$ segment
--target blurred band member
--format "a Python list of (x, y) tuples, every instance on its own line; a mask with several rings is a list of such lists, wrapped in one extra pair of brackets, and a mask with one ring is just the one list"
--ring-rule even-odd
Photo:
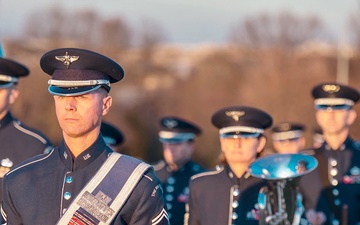
[[(27, 67), (15, 61), (5, 58), (0, 58), (0, 144), (0, 182), (6, 173), (16, 165), (28, 158), (39, 154), (48, 152), (52, 149), (52, 145), (49, 139), (41, 132), (25, 125), (14, 117), (10, 111), (11, 105), (15, 103), (20, 93), (17, 86), (20, 79), (29, 75), (29, 71)], [(0, 197), (2, 190), (0, 187)]]
[(117, 151), (119, 146), (124, 143), (125, 139), (125, 137), (121, 131), (116, 126), (104, 121), (102, 121), (100, 131), (105, 141), (105, 143), (115, 151)]
[(223, 225), (227, 224), (238, 225), (258, 224), (258, 217), (255, 206), (257, 203), (258, 194), (261, 187), (265, 185), (266, 181), (258, 178), (252, 177), (248, 171), (249, 166), (263, 150), (267, 140), (263, 134), (265, 130), (272, 125), (272, 117), (262, 110), (250, 107), (242, 106), (233, 106), (220, 109), (214, 113), (211, 120), (213, 125), (219, 129), (219, 134), (221, 150), (221, 159), (223, 166), (219, 169), (215, 171), (201, 173), (192, 177), (190, 183), (190, 195), (185, 223), (191, 225)]
[(276, 153), (285, 154), (295, 153), (299, 153), (305, 146), (305, 139), (303, 135), (304, 129), (305, 129), (304, 125), (297, 123), (288, 122), (284, 122), (282, 123), (276, 124), (272, 129), (272, 136), (273, 146)]
[(189, 191), (188, 184), (191, 176), (204, 171), (204, 169), (198, 164), (192, 161), (192, 156), (195, 149), (195, 145), (196, 137), (201, 134), (201, 128), (193, 123), (182, 118), (171, 116), (161, 118), (160, 124), (159, 139), (163, 147), (163, 155), (164, 159), (154, 166), (156, 174), (161, 180), (163, 187), (165, 200), (171, 224), (174, 225), (183, 225), (184, 221), (185, 205), (188, 199)]
[(307, 216), (314, 224), (320, 224), (335, 225), (356, 224), (360, 224), (360, 202), (359, 198), (360, 194), (360, 144), (352, 139), (349, 135), (349, 131), (350, 127), (354, 122), (357, 116), (356, 112), (353, 108), (354, 104), (359, 100), (359, 95), (358, 91), (349, 86), (336, 83), (323, 83), (315, 86), (312, 90), (312, 95), (314, 99), (315, 111), (316, 120), (323, 133), (324, 142), (319, 148), (315, 149), (314, 154), (319, 163), (316, 170), (304, 176), (302, 181), (306, 184), (302, 187), (307, 193), (307, 199), (318, 200), (316, 205), (314, 204), (310, 205)]

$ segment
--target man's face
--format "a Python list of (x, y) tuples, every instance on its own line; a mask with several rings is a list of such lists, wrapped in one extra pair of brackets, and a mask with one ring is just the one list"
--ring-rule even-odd
[(305, 139), (301, 137), (302, 138), (298, 138), (287, 140), (277, 141), (273, 141), (273, 145), (276, 152), (282, 154), (292, 154), (297, 153), (305, 147)]
[(57, 118), (60, 126), (63, 131), (64, 136), (75, 138), (93, 134), (98, 136), (98, 131), (94, 133), (93, 131), (100, 128), (100, 124), (102, 116), (106, 115), (111, 105), (111, 96), (106, 96), (103, 92), (99, 91), (94, 91), (87, 94), (76, 96), (62, 97), (64, 96), (54, 96), (56, 112)]
[(5, 88), (0, 88), (0, 118), (3, 118), (10, 109), (11, 103), (12, 105), (15, 101), (18, 95), (18, 90), (15, 88), (17, 87), (11, 86), (13, 87)]
[(230, 164), (238, 163), (242, 163), (249, 164), (255, 160), (257, 156), (257, 154), (261, 152), (265, 144), (265, 138), (263, 137), (258, 138), (254, 137), (250, 137), (246, 138), (220, 138), (221, 149), (225, 157), (227, 162)]
[(353, 109), (348, 110), (344, 109), (339, 110), (325, 109), (323, 110), (316, 110), (316, 119), (318, 124), (321, 128), (322, 129), (324, 134), (331, 134), (335, 135), (347, 130), (354, 120), (354, 113), (356, 118), (356, 114)]
[(163, 153), (165, 161), (169, 164), (175, 164), (179, 166), (183, 165), (184, 164), (191, 159), (192, 153), (193, 153), (194, 143), (192, 142), (184, 141), (186, 142), (174, 143), (163, 143)]

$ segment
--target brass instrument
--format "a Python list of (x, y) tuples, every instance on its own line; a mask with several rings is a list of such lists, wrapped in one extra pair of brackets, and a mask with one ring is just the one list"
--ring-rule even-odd
[(256, 159), (250, 166), (250, 172), (252, 176), (263, 179), (268, 180), (271, 185), (270, 188), (264, 185), (259, 192), (258, 201), (259, 225), (297, 225), (300, 223), (300, 219), (304, 211), (304, 208), (302, 202), (302, 197), (298, 190), (298, 184), (302, 176), (312, 171), (317, 167), (318, 163), (316, 159), (313, 156), (301, 154), (275, 154)]

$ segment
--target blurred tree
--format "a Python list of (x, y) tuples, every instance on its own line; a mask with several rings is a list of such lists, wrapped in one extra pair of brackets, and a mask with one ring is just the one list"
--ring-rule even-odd
[(51, 8), (48, 12), (36, 12), (32, 14), (27, 22), (25, 34), (30, 37), (36, 38), (51, 39), (56, 47), (76, 39), (78, 47), (91, 46), (91, 49), (101, 46), (106, 51), (120, 51), (130, 47), (131, 43), (131, 31), (124, 20), (119, 17), (116, 18), (104, 19), (97, 15), (94, 10), (82, 10), (69, 13), (64, 9), (59, 6)]
[(131, 33), (130, 29), (123, 19), (119, 18), (111, 18), (101, 22), (99, 29), (100, 29), (100, 40), (103, 45), (106, 49), (107, 51), (111, 51), (115, 52), (118, 51), (122, 51), (129, 48), (131, 45)]
[(276, 15), (271, 15), (267, 13), (263, 13), (258, 15), (252, 16), (246, 18), (235, 26), (230, 33), (230, 37), (232, 42), (242, 45), (246, 45), (260, 47), (272, 47), (276, 46), (280, 47), (291, 48), (300, 45), (307, 41), (320, 37), (324, 33), (324, 28), (319, 18), (315, 16), (300, 17), (288, 12), (282, 12)]
[(350, 15), (348, 25), (348, 30), (346, 31), (350, 32), (347, 34), (349, 37), (352, 43), (358, 51), (360, 48), (360, 13), (359, 15), (360, 8), (360, 4), (357, 9)]

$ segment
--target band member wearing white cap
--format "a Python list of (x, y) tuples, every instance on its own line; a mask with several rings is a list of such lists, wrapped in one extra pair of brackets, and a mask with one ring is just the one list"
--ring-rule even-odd
[(304, 130), (305, 126), (299, 123), (289, 122), (283, 122), (275, 125), (272, 129), (272, 136), (273, 146), (276, 153), (284, 154), (297, 153), (304, 149), (305, 145), (305, 139), (303, 135)]
[(65, 48), (50, 51), (43, 55), (40, 61), (40, 65), (44, 72), (51, 76), (48, 90), (54, 97), (56, 115), (63, 134), (63, 140), (60, 146), (55, 148), (47, 154), (40, 155), (27, 160), (5, 175), (3, 182), (4, 191), (3, 195), (2, 210), (3, 224), (15, 225), (26, 224), (48, 225), (53, 224), (100, 224), (123, 225), (169, 224), (164, 206), (160, 182), (154, 173), (151, 166), (135, 158), (114, 152), (106, 144), (100, 132), (102, 117), (107, 115), (112, 104), (112, 98), (109, 94), (111, 84), (119, 81), (124, 77), (124, 72), (121, 66), (110, 58), (89, 50), (72, 48)]
[(233, 106), (220, 109), (212, 115), (212, 124), (219, 129), (219, 133), (221, 150), (221, 161), (223, 165), (219, 170), (206, 172), (193, 176), (190, 182), (190, 194), (186, 217), (186, 222), (190, 225), (246, 224), (258, 224), (258, 217), (256, 207), (259, 190), (266, 184), (266, 181), (258, 178), (252, 177), (248, 171), (249, 166), (263, 150), (266, 142), (264, 131), (272, 125), (272, 117), (267, 113), (259, 109), (245, 106)]
[[(15, 103), (20, 94), (20, 92), (17, 86), (20, 79), (29, 75), (29, 71), (27, 67), (13, 60), (6, 58), (0, 58), (0, 144), (0, 181), (1, 181), (6, 172), (7, 172), (16, 165), (28, 158), (39, 154), (48, 152), (52, 149), (52, 145), (49, 139), (44, 134), (37, 130), (25, 125), (17, 119), (13, 117), (13, 115), (10, 110), (11, 105)], [(0, 187), (0, 197), (2, 190)]]
[(195, 149), (196, 140), (197, 136), (201, 135), (201, 128), (197, 125), (183, 118), (176, 116), (164, 116), (160, 121), (159, 139), (163, 147), (163, 155), (164, 159), (157, 163), (154, 167), (156, 174), (162, 182), (165, 200), (171, 224), (174, 225), (183, 225), (184, 221), (185, 207), (189, 194), (189, 189), (188, 185), (191, 176), (205, 171), (205, 169), (191, 159)]
[(325, 224), (334, 225), (356, 224), (360, 223), (360, 178), (360, 144), (352, 139), (349, 135), (349, 131), (350, 127), (355, 121), (357, 114), (353, 106), (359, 99), (359, 94), (357, 90), (349, 86), (331, 82), (317, 85), (312, 89), (312, 95), (314, 99), (316, 120), (323, 133), (324, 142), (319, 148), (314, 150), (314, 155), (319, 163), (316, 170), (303, 177), (302, 182), (302, 188), (305, 195), (306, 201), (317, 200), (317, 204), (314, 202), (308, 206), (307, 218), (314, 224), (321, 224), (326, 220)]

